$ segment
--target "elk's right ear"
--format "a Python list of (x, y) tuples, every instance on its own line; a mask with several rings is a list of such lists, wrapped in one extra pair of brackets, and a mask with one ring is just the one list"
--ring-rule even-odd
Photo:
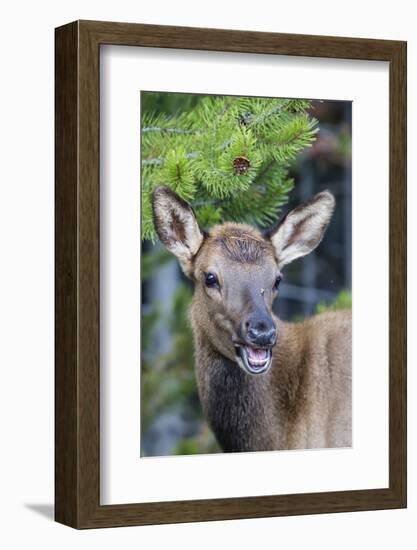
[(154, 190), (152, 203), (154, 223), (158, 236), (161, 241), (169, 251), (176, 255), (185, 274), (190, 277), (192, 270), (192, 259), (198, 251), (203, 241), (203, 237), (194, 214), (192, 208), (168, 187), (161, 186)]
[(332, 194), (328, 191), (324, 191), (315, 195), (311, 200), (307, 201), (288, 213), (282, 222), (269, 235), (274, 246), (279, 268), (281, 268), (297, 258), (304, 256), (316, 248), (321, 241), (332, 216), (335, 206), (335, 200)]

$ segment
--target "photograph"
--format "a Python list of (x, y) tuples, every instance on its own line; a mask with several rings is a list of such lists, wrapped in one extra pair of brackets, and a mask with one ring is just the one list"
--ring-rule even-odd
[(96, 0), (49, 3), (47, 9), (23, 0), (2, 3), (2, 138), (0, 221), (2, 225), (1, 364), (2, 520), (0, 548), (56, 550), (126, 549), (181, 550), (261, 549), (265, 540), (296, 550), (412, 549), (416, 546), (417, 480), (417, 337), (417, 193), (417, 127), (417, 89), (417, 37), (413, 3), (348, 3), (343, 8), (328, 0), (246, 4), (240, 2), (100, 2)]
[(195, 94), (141, 90), (140, 150), (141, 222), (141, 280), (140, 457), (269, 451), (351, 448), (352, 440), (352, 102), (340, 100)]

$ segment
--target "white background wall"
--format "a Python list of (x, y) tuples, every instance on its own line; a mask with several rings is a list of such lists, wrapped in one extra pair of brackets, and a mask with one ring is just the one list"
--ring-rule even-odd
[[(91, 0), (52, 3), (15, 0), (1, 6), (0, 125), (0, 361), (1, 369), (0, 396), (1, 440), (0, 463), (0, 544), (7, 549), (30, 547), (59, 548), (123, 548), (143, 547), (202, 548), (289, 546), (293, 548), (350, 549), (354, 546), (378, 548), (415, 548), (417, 537), (417, 379), (415, 371), (417, 363), (417, 296), (414, 282), (417, 277), (417, 162), (415, 154), (417, 147), (417, 31), (412, 1), (347, 2), (299, 0), (295, 2), (233, 1), (187, 2), (183, 0), (142, 2)], [(53, 223), (54, 27), (79, 18), (150, 23), (408, 40), (409, 64), (408, 80), (409, 100), (409, 289), (409, 509), (405, 510), (136, 528), (78, 532), (52, 522), (53, 475)]]

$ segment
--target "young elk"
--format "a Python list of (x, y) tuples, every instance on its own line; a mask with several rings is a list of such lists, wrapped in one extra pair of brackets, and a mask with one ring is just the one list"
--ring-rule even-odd
[(153, 194), (153, 209), (155, 226), (161, 241), (178, 259), (185, 274), (196, 282), (191, 314), (194, 338), (198, 389), (204, 412), (222, 449), (226, 452), (341, 447), (351, 446), (351, 316), (349, 312), (326, 313), (296, 324), (284, 322), (273, 315), (272, 307), (281, 279), (281, 271), (284, 266), (314, 250), (321, 240), (333, 213), (335, 202), (329, 191), (321, 192), (289, 213), (282, 222), (266, 234), (248, 225), (229, 223), (215, 226), (206, 233), (201, 232), (191, 207), (168, 188), (159, 186)]

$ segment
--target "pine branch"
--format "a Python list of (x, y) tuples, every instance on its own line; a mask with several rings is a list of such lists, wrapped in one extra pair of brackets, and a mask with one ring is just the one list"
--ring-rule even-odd
[(191, 103), (187, 98), (186, 105), (194, 105), (190, 110), (174, 115), (143, 113), (142, 122), (142, 237), (148, 239), (155, 239), (150, 203), (152, 190), (159, 184), (168, 185), (193, 206), (200, 224), (204, 228), (227, 220), (244, 221), (264, 226), (274, 221), (282, 205), (286, 202), (293, 183), (287, 176), (288, 167), (300, 152), (314, 141), (318, 123), (306, 113), (311, 104), (304, 100), (253, 98), (215, 96), (202, 98)]
[(185, 134), (194, 134), (198, 131), (179, 129), (181, 128), (169, 128), (157, 127), (153, 126), (155, 127), (146, 127), (142, 128), (142, 133), (157, 132), (162, 133)]

